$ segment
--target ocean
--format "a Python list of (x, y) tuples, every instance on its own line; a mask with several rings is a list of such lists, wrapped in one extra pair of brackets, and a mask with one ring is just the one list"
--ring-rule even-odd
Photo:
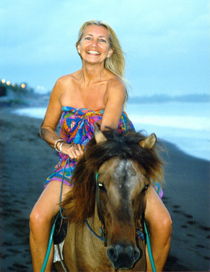
[[(137, 131), (143, 130), (146, 134), (155, 133), (158, 138), (165, 140), (174, 144), (185, 153), (203, 159), (210, 161), (210, 102), (181, 102), (137, 103), (131, 102), (133, 103), (127, 103), (126, 110)], [(39, 108), (25, 108), (16, 110), (15, 113), (36, 118), (43, 118), (45, 113), (46, 108)]]

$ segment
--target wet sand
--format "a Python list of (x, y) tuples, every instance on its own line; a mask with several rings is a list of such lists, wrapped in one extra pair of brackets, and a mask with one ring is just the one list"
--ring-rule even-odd
[[(9, 109), (4, 107), (0, 109), (0, 218), (1, 222), (0, 227), (0, 241), (1, 245), (0, 254), (0, 272), (15, 271), (28, 272), (32, 271), (28, 237), (29, 230), (28, 223), (28, 219), (30, 211), (43, 188), (43, 182), (57, 161), (57, 154), (41, 140), (38, 135), (38, 130), (41, 120), (12, 114)], [(166, 174), (165, 177), (166, 180), (164, 201), (171, 214), (173, 221), (173, 231), (172, 246), (166, 266), (164, 271), (208, 271), (210, 268), (210, 204), (209, 200), (210, 184), (210, 162), (192, 157), (184, 153), (178, 149), (173, 144), (164, 142), (167, 151), (164, 154)]]

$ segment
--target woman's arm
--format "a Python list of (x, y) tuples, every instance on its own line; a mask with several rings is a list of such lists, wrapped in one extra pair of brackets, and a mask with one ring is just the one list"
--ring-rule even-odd
[(112, 128), (116, 129), (118, 126), (119, 120), (123, 110), (123, 108), (125, 101), (126, 96), (126, 92), (124, 84), (120, 80), (116, 79), (111, 82), (110, 86), (108, 86), (107, 95), (107, 100), (104, 113), (102, 120), (101, 126), (101, 130), (106, 130), (106, 127)]
[(55, 85), (51, 93), (49, 102), (44, 119), (41, 125), (40, 130), (40, 134), (41, 138), (47, 142), (51, 147), (54, 147), (55, 143), (59, 138), (55, 131), (59, 120), (61, 115), (61, 109), (60, 98), (62, 94), (62, 83), (58, 80), (55, 84)]
[[(55, 131), (61, 115), (62, 110), (62, 106), (60, 100), (61, 97), (64, 91), (64, 88), (62, 83), (61, 80), (58, 80), (55, 85), (51, 94), (45, 117), (41, 125), (40, 132), (41, 137), (52, 147), (55, 148), (63, 153), (67, 155), (72, 159), (77, 159), (84, 154), (81, 146), (79, 145), (72, 145), (67, 143), (63, 141), (58, 141), (60, 138), (56, 133)], [(62, 146), (62, 151), (61, 149)]]

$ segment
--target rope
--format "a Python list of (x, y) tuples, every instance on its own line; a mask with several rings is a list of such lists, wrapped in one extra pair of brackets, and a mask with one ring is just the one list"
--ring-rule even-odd
[(106, 241), (103, 230), (101, 228), (102, 235), (97, 234), (91, 227), (88, 222), (89, 221), (85, 220), (85, 223), (88, 228), (94, 236), (95, 236), (99, 239), (104, 242)]
[(60, 193), (59, 202), (59, 212), (62, 219), (68, 219), (68, 217), (65, 217), (63, 214), (63, 210), (61, 206), (62, 200), (63, 191), (64, 177), (64, 173), (66, 166), (70, 159), (71, 158), (68, 158), (65, 163), (63, 170), (62, 180), (61, 185)]
[(66, 167), (67, 163), (69, 160), (69, 158), (68, 158), (65, 163), (63, 170), (63, 174), (62, 179), (60, 192), (59, 203), (59, 213), (57, 215), (51, 228), (50, 234), (48, 242), (47, 250), (45, 256), (40, 272), (45, 272), (46, 267), (48, 262), (50, 253), (53, 243), (53, 237), (55, 229), (56, 222), (59, 216), (60, 215), (62, 219), (67, 219), (68, 217), (63, 216), (62, 210), (63, 212), (63, 210), (61, 206), (62, 200), (63, 189), (64, 179), (64, 171)]
[(152, 268), (152, 272), (156, 272), (156, 269), (154, 260), (152, 252), (150, 238), (146, 223), (145, 222), (144, 220), (144, 228), (146, 235), (146, 242), (148, 250), (149, 257)]
[(49, 239), (47, 249), (45, 256), (40, 272), (44, 272), (46, 268), (48, 261), (51, 249), (53, 242), (53, 236), (55, 228), (56, 223), (58, 216), (59, 215), (57, 215), (52, 226)]
[[(61, 206), (62, 200), (63, 187), (64, 179), (64, 173), (63, 175), (61, 185), (60, 195), (59, 202), (59, 212), (57, 215), (51, 228), (50, 236), (49, 239), (47, 249), (43, 263), (40, 272), (45, 272), (46, 267), (48, 262), (51, 249), (53, 242), (53, 237), (55, 229), (56, 222), (58, 218), (59, 214), (63, 219), (67, 219), (69, 217), (64, 217), (62, 213), (62, 209), (63, 210)], [(144, 230), (146, 234), (146, 242), (148, 250), (149, 257), (152, 268), (152, 272), (156, 272), (156, 269), (154, 259), (152, 253), (151, 245), (150, 240), (149, 234), (146, 223), (144, 221)], [(105, 241), (105, 239), (104, 235), (98, 235), (90, 226), (87, 220), (85, 222), (90, 231), (99, 239), (102, 241)], [(67, 158), (63, 171), (64, 172), (66, 165), (69, 160)], [(98, 178), (98, 173), (96, 173), (96, 182)]]

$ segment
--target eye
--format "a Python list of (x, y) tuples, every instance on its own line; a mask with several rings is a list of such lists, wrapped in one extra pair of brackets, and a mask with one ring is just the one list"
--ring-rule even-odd
[(90, 36), (86, 36), (85, 38), (84, 36), (84, 40), (91, 40), (91, 37)]
[(98, 40), (101, 42), (106, 43), (107, 43), (107, 40), (106, 40), (102, 38)]
[(105, 192), (106, 192), (106, 189), (103, 183), (99, 182), (98, 181), (97, 185), (100, 191)]
[(143, 190), (142, 189), (143, 192), (147, 191), (150, 185), (151, 184), (145, 184)]

